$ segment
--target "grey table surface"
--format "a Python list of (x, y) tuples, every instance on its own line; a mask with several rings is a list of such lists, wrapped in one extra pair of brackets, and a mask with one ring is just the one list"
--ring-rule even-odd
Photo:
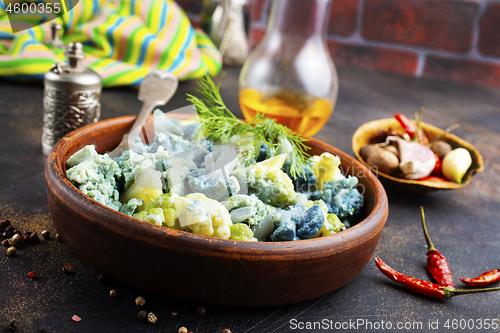
[[(37, 245), (20, 247), (15, 257), (8, 257), (2, 248), (0, 252), (0, 330), (8, 331), (13, 321), (18, 332), (176, 332), (183, 326), (194, 332), (218, 332), (229, 327), (233, 333), (264, 332), (489, 332), (500, 331), (500, 292), (459, 296), (446, 300), (429, 299), (394, 283), (380, 273), (372, 260), (356, 278), (343, 287), (322, 297), (298, 304), (271, 308), (235, 309), (206, 306), (206, 315), (196, 316), (196, 308), (202, 304), (187, 303), (145, 293), (112, 281), (104, 284), (98, 281), (99, 273), (69, 251), (63, 243), (53, 240), (41, 240)], [(426, 244), (421, 230), (419, 206), (425, 206), (428, 228), (435, 245), (448, 259), (457, 287), (463, 286), (458, 277), (475, 277), (480, 273), (500, 266), (500, 148), (500, 90), (448, 82), (406, 77), (339, 66), (340, 91), (336, 108), (327, 124), (315, 137), (351, 154), (351, 139), (355, 129), (366, 121), (391, 117), (396, 112), (411, 115), (421, 107), (425, 108), (425, 121), (442, 128), (458, 122), (462, 126), (453, 132), (473, 144), (484, 156), (485, 171), (474, 176), (471, 184), (464, 189), (423, 194), (404, 194), (388, 190), (389, 216), (375, 254), (397, 270), (419, 278), (430, 279), (426, 269)], [(13, 225), (24, 231), (40, 231), (47, 229), (56, 234), (47, 209), (44, 174), (45, 157), (41, 153), (43, 83), (11, 82), (0, 78), (0, 218), (9, 218)], [(102, 119), (136, 114), (141, 107), (136, 90), (125, 88), (104, 89), (102, 96)], [(226, 68), (216, 81), (221, 83), (221, 94), (230, 108), (239, 116), (237, 79), (240, 68)], [(189, 104), (185, 99), (185, 93), (195, 93), (196, 81), (182, 82), (175, 97), (163, 110), (170, 111)], [(140, 295), (147, 299), (146, 310), (156, 314), (158, 322), (152, 326), (138, 321), (134, 299)], [(66, 262), (73, 266), (73, 274), (64, 274), (61, 269)], [(39, 276), (36, 280), (27, 277), (28, 271), (36, 271)], [(111, 289), (117, 289), (118, 297), (108, 296)], [(71, 321), (74, 314), (82, 318), (80, 322)], [(190, 286), (171, 286), (176, 289)], [(253, 281), (246, 281), (250, 289)]]

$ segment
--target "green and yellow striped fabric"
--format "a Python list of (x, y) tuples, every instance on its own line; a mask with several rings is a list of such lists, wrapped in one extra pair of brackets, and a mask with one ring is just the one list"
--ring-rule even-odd
[[(218, 50), (209, 38), (200, 30), (194, 28), (183, 11), (173, 0), (79, 0), (78, 4), (62, 17), (56, 19), (62, 25), (61, 38), (64, 43), (81, 42), (86, 54), (84, 64), (102, 75), (104, 87), (131, 85), (138, 86), (146, 74), (153, 68), (160, 68), (170, 71), (181, 80), (198, 78), (208, 74), (215, 77), (222, 68), (222, 59)], [(52, 68), (53, 62), (65, 62), (64, 51), (50, 44), (50, 24), (46, 23), (18, 33), (12, 33), (3, 2), (0, 0), (0, 76), (15, 79), (42, 79), (45, 72)]]

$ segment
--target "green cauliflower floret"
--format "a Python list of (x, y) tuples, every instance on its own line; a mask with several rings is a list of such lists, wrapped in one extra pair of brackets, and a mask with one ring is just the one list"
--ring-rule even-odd
[(119, 193), (117, 187), (117, 180), (122, 176), (121, 171), (117, 163), (110, 158), (107, 154), (99, 155), (96, 151), (94, 145), (88, 145), (77, 152), (69, 158), (66, 164), (67, 169), (67, 176), (80, 191), (91, 198), (115, 210), (120, 210), (122, 205), (119, 199)]
[(194, 233), (214, 237), (228, 239), (231, 234), (230, 228), (233, 223), (232, 223), (230, 215), (227, 209), (220, 203), (214, 200), (208, 198), (204, 195), (200, 193), (188, 194), (186, 197), (179, 197), (175, 202), (175, 208), (179, 215), (179, 219), (181, 227), (185, 227)]
[(230, 213), (233, 224), (243, 222), (250, 225), (250, 226), (257, 225), (269, 214), (276, 211), (275, 207), (265, 204), (254, 195), (237, 194), (232, 196), (228, 200), (221, 202)]
[(240, 185), (246, 183), (248, 187), (248, 193), (256, 195), (260, 200), (275, 207), (284, 207), (292, 205), (296, 202), (297, 196), (294, 190), (293, 184), (290, 178), (281, 169), (268, 167), (264, 165), (259, 164), (243, 169), (235, 170), (234, 175), (238, 178)]
[(180, 226), (179, 215), (175, 209), (175, 204), (179, 197), (176, 195), (165, 194), (161, 194), (146, 205), (143, 210), (133, 216), (135, 217), (149, 222), (179, 230), (187, 231), (185, 230), (189, 230)]
[(254, 241), (254, 242), (258, 241), (254, 236), (253, 232), (252, 231), (249, 226), (243, 223), (237, 223), (235, 224), (234, 224), (230, 227), (231, 235), (229, 239), (233, 240), (246, 241)]
[(142, 211), (134, 215), (134, 217), (156, 225), (162, 226), (164, 221), (165, 221), (163, 210), (160, 208), (150, 208), (152, 209)]

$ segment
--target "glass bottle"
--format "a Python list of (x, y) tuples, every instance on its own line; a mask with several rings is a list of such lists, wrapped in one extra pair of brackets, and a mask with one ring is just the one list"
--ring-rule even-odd
[(248, 120), (254, 119), (257, 112), (275, 119), (280, 123), (305, 136), (312, 136), (322, 128), (330, 117), (336, 102), (338, 91), (338, 76), (326, 44), (326, 31), (331, 0), (273, 0), (272, 8), (266, 34), (262, 41), (247, 58), (242, 68), (239, 79), (239, 101), (244, 117)]

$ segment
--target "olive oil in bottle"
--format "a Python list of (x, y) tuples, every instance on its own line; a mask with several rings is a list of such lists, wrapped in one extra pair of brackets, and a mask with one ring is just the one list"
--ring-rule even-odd
[(240, 91), (239, 102), (245, 119), (249, 120), (254, 119), (257, 113), (276, 120), (279, 123), (286, 126), (296, 132), (306, 136), (311, 136), (317, 133), (325, 124), (328, 120), (333, 110), (333, 106), (331, 102), (327, 100), (311, 96), (304, 93), (295, 93), (286, 91), (268, 92), (262, 93), (254, 89), (248, 88)]

